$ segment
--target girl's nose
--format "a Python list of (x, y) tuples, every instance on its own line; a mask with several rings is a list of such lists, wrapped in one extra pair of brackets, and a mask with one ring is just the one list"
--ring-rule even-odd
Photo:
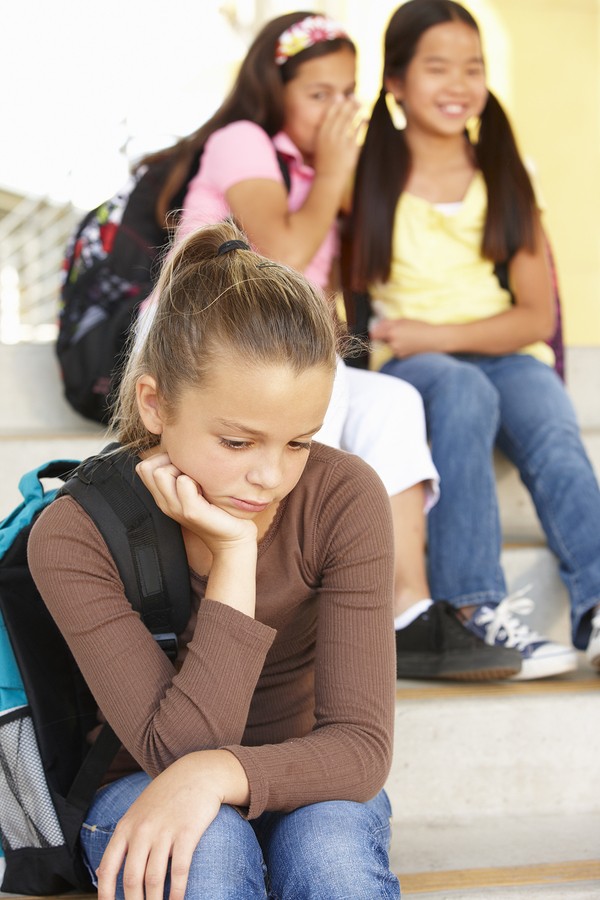
[(450, 76), (449, 85), (452, 90), (457, 93), (463, 93), (467, 88), (467, 80), (465, 74), (459, 70), (453, 70)]
[(247, 478), (249, 482), (259, 487), (272, 490), (280, 485), (282, 478), (282, 468), (279, 460), (273, 459), (264, 459), (249, 472)]

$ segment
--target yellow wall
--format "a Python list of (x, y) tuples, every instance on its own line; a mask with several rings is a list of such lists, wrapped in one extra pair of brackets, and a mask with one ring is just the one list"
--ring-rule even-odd
[[(490, 83), (512, 118), (522, 152), (534, 161), (547, 210), (546, 222), (554, 247), (563, 301), (563, 313), (566, 343), (575, 346), (600, 346), (600, 0), (468, 0), (465, 4), (478, 20), (482, 30)], [(360, 54), (360, 85), (362, 97), (372, 99), (378, 88), (381, 69), (381, 38), (390, 14), (400, 4), (387, 1), (369, 5), (369, 16), (365, 16), (364, 0), (346, 0), (345, 20), (352, 34), (357, 36)]]

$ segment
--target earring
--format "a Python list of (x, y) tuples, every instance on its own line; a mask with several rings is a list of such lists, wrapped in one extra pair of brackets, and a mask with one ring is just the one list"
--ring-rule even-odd
[(388, 91), (385, 96), (386, 105), (393, 125), (396, 130), (401, 131), (405, 129), (407, 125), (406, 117), (400, 101), (396, 99), (392, 92)]
[(479, 116), (471, 116), (466, 120), (465, 127), (470, 143), (473, 145), (477, 145), (479, 141), (479, 136), (481, 125), (481, 120)]

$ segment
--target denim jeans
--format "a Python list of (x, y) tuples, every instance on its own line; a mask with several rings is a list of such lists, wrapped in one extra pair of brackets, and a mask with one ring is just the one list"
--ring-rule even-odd
[(500, 356), (425, 354), (388, 361), (381, 370), (412, 383), (423, 397), (433, 460), (441, 479), (441, 498), (429, 514), (428, 529), (429, 576), (432, 595), (458, 606), (486, 603), (496, 604), (507, 594), (504, 576), (500, 566), (501, 536), (492, 452), (495, 444), (514, 464), (531, 495), (549, 546), (559, 560), (560, 573), (570, 595), (573, 644), (583, 650), (589, 640), (591, 609), (600, 602), (600, 488), (581, 440), (573, 406), (558, 375), (551, 368), (525, 353)]
[[(371, 900), (401, 897), (398, 879), (390, 872), (388, 857), (391, 809), (387, 796), (384, 791), (368, 802), (331, 801), (306, 806), (288, 814), (267, 812), (250, 823), (231, 807), (224, 805), (203, 836), (194, 853), (185, 896), (186, 900), (268, 900)], [(118, 821), (151, 780), (140, 771), (119, 780), (98, 791), (81, 830), (81, 841), (85, 860), (93, 876)], [(121, 872), (117, 887), (117, 898), (124, 897)], [(168, 879), (164, 896), (168, 897)]]

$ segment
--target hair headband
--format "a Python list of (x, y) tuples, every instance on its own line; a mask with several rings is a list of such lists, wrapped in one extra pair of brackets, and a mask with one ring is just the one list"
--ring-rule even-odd
[(343, 38), (350, 40), (349, 36), (340, 24), (323, 16), (307, 16), (306, 18), (296, 23), (282, 33), (277, 42), (275, 53), (275, 61), (277, 65), (283, 65), (292, 57), (304, 50), (318, 43)]
[(228, 252), (238, 249), (251, 250), (250, 246), (245, 242), (241, 240), (237, 239), (233, 239), (225, 242), (220, 245), (217, 251), (217, 257), (223, 255)]

